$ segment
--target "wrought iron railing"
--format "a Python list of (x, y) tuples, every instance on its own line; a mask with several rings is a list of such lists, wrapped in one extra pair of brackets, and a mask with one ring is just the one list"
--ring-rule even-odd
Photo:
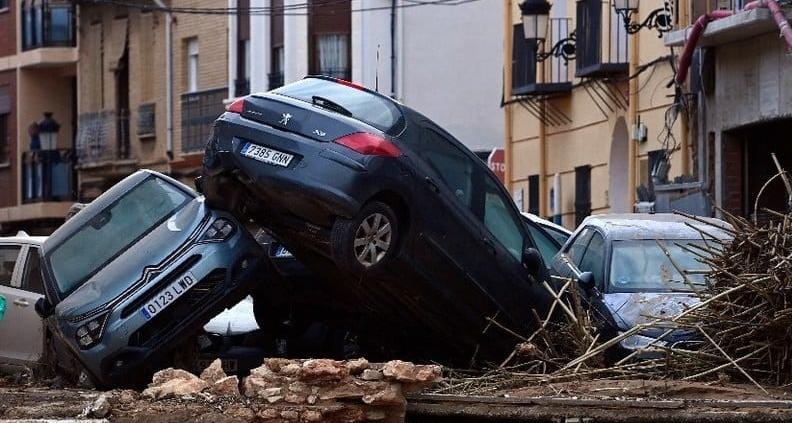
[(76, 200), (75, 187), (76, 174), (74, 168), (76, 158), (73, 149), (60, 149), (56, 150), (41, 150), (22, 152), (22, 197), (23, 203), (30, 203), (52, 201), (65, 201)]
[(610, 0), (578, 0), (577, 7), (576, 34), (577, 38), (576, 75), (580, 77), (593, 76), (600, 76), (617, 73), (626, 72), (628, 67), (628, 34), (621, 18), (615, 11)]
[(79, 165), (93, 164), (129, 158), (129, 110), (108, 110), (99, 112), (83, 113), (78, 118), (78, 129), (76, 142), (77, 154), (77, 161)]
[(571, 18), (550, 18), (549, 33), (545, 42), (545, 49), (550, 50), (556, 47), (553, 51), (545, 51), (546, 54), (551, 54), (536, 68), (544, 70), (544, 75), (537, 75), (537, 82), (549, 83), (553, 83), (557, 84), (570, 82), (574, 76), (573, 65), (568, 62), (576, 59), (576, 41)]
[(228, 93), (228, 87), (223, 87), (197, 92), (187, 93), (181, 95), (182, 117), (181, 127), (182, 131), (181, 138), (182, 143), (181, 152), (196, 152), (201, 151), (204, 147), (212, 125), (215, 119), (225, 111), (223, 102)]
[(270, 90), (276, 89), (284, 85), (284, 72), (276, 72), (268, 74), (269, 84), (268, 86)]
[(244, 96), (250, 93), (250, 80), (247, 78), (243, 79), (234, 79), (234, 96), (239, 97)]
[(28, 50), (43, 47), (76, 47), (75, 16), (75, 8), (73, 2), (67, 1), (25, 0), (20, 3), (22, 38), (22, 50)]

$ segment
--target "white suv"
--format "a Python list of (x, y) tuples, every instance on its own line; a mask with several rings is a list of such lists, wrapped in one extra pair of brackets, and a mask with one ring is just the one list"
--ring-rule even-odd
[(5, 297), (6, 303), (6, 314), (0, 322), (0, 368), (36, 367), (44, 351), (44, 328), (42, 320), (36, 313), (34, 307), (38, 299), (44, 296), (40, 257), (40, 246), (46, 238), (29, 236), (23, 232), (19, 232), (15, 237), (0, 237), (0, 296)]

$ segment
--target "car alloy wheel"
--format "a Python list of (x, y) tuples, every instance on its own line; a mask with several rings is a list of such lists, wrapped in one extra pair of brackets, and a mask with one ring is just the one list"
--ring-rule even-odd
[(356, 231), (354, 240), (353, 249), (358, 261), (363, 267), (368, 268), (380, 262), (387, 254), (391, 245), (392, 235), (392, 226), (390, 220), (384, 215), (380, 213), (373, 213), (367, 217), (361, 222)]

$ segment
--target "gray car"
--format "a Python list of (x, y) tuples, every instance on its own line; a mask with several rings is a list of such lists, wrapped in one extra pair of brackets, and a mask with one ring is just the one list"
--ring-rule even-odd
[(50, 322), (56, 332), (79, 359), (97, 386), (135, 385), (141, 382), (160, 366), (168, 364), (162, 360), (185, 339), (198, 331), (211, 317), (246, 296), (262, 260), (262, 253), (252, 237), (238, 221), (228, 214), (212, 210), (187, 186), (162, 174), (150, 171), (138, 171), (114, 186), (69, 220), (46, 240), (42, 248), (46, 298), (36, 303), (36, 310)]
[[(553, 260), (552, 269), (558, 275), (579, 279), (589, 304), (605, 325), (602, 339), (614, 337), (640, 324), (658, 318), (670, 318), (700, 301), (694, 291), (702, 289), (709, 266), (699, 260), (692, 250), (704, 255), (702, 248), (714, 238), (725, 240), (729, 239), (729, 224), (721, 220), (709, 218), (697, 220), (674, 214), (614, 214), (587, 217)], [(680, 330), (674, 331), (660, 342), (654, 342), (666, 329), (652, 328), (624, 340), (620, 343), (621, 353), (644, 349), (653, 343), (660, 346), (682, 342), (696, 342), (690, 333)], [(676, 267), (688, 272), (683, 276)]]

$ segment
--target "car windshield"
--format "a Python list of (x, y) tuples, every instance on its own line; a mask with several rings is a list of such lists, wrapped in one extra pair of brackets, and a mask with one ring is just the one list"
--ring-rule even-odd
[(133, 188), (108, 207), (97, 214), (48, 255), (48, 260), (59, 291), (65, 296), (69, 294), (116, 257), (159, 225), (193, 198), (173, 185), (160, 178), (151, 176)]
[[(613, 242), (613, 248), (610, 272), (610, 292), (689, 292), (693, 290), (690, 284), (686, 283), (684, 278), (677, 268), (694, 273), (687, 273), (687, 279), (694, 285), (704, 285), (706, 276), (701, 272), (710, 270), (709, 266), (699, 260), (697, 256), (681, 247), (685, 246), (696, 251), (695, 245), (704, 246), (704, 240), (624, 240)], [(666, 251), (671, 258), (665, 255)]]
[(271, 91), (274, 93), (304, 101), (312, 104), (315, 97), (331, 102), (350, 113), (352, 117), (370, 125), (390, 135), (395, 135), (402, 131), (404, 124), (403, 114), (391, 99), (384, 98), (366, 91), (337, 82), (319, 78), (307, 78)]

